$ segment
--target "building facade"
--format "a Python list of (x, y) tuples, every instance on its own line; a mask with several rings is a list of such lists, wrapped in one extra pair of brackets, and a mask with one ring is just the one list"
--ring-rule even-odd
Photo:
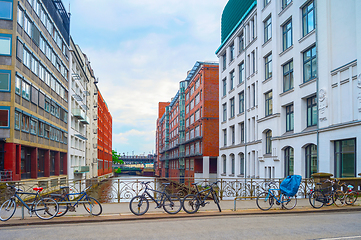
[(215, 179), (217, 171), (218, 141), (218, 133), (216, 130), (218, 127), (218, 64), (209, 62), (196, 62), (193, 68), (189, 71), (185, 80), (180, 82), (180, 89), (170, 103), (159, 103), (157, 126), (156, 141), (157, 158), (156, 165), (156, 174), (163, 177), (178, 178), (182, 183), (185, 179), (210, 178)]
[[(356, 14), (356, 9), (360, 8), (358, 1), (348, 1), (346, 5), (337, 1), (282, 0), (242, 1), (230, 0), (225, 7), (222, 16), (221, 45), (216, 52), (219, 59), (221, 69), (219, 75), (220, 113), (219, 132), (220, 136), (219, 167), (218, 177), (225, 178), (249, 177), (260, 178), (280, 178), (297, 173), (306, 178), (317, 172), (329, 172), (338, 177), (355, 177), (361, 170), (361, 165), (356, 161), (360, 159), (361, 124), (359, 102), (360, 89), (356, 80), (360, 72), (357, 62), (360, 56), (360, 19)], [(344, 30), (343, 25), (349, 26)]]
[(67, 173), (68, 115), (69, 46), (69, 17), (60, 1), (37, 1), (16, 0), (12, 1), (0, 1), (0, 135), (0, 173), (8, 172), (12, 180), (33, 179), (65, 178)]
[(98, 177), (105, 177), (112, 176), (112, 121), (112, 117), (109, 110), (107, 105), (98, 88), (98, 95), (97, 93), (98, 100), (97, 104), (93, 107), (97, 109), (97, 117), (98, 115), (97, 124), (98, 128), (97, 129), (97, 145), (94, 145), (98, 151), (97, 157), (98, 161)]

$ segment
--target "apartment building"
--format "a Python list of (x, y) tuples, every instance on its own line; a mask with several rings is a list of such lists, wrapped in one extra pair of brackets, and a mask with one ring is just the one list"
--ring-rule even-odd
[(218, 142), (218, 64), (209, 62), (196, 62), (193, 68), (189, 71), (185, 80), (180, 82), (180, 88), (170, 103), (159, 103), (157, 126), (156, 141), (157, 158), (156, 165), (156, 173), (163, 177), (167, 177), (176, 178), (183, 182), (189, 179), (206, 178), (216, 179), (217, 168)]
[(97, 117), (98, 115), (97, 124), (98, 128), (97, 137), (97, 145), (96, 145), (98, 153), (97, 155), (98, 163), (98, 177), (105, 178), (109, 177), (113, 175), (112, 170), (112, 117), (109, 110), (107, 105), (98, 88), (97, 98), (98, 96), (97, 105), (93, 106), (97, 109)]
[(258, 1), (248, 0), (242, 1), (230, 0), (225, 7), (222, 15), (221, 44), (216, 53), (219, 59), (221, 70), (219, 74), (220, 113), (218, 177), (227, 178), (247, 177), (260, 178), (280, 178), (297, 173), (306, 178), (317, 172), (329, 172), (338, 177), (355, 177), (361, 170), (359, 162), (360, 156), (361, 125), (360, 110), (360, 84), (356, 80), (360, 73), (357, 63), (360, 56), (360, 18), (356, 13), (361, 3), (352, 0), (347, 2), (319, 0), (266, 0)]
[(0, 175), (8, 174), (12, 180), (33, 179), (40, 179), (45, 180), (55, 178), (65, 178), (67, 174), (68, 122), (68, 91), (69, 69), (69, 17), (61, 1), (11, 0), (0, 1), (0, 136)]

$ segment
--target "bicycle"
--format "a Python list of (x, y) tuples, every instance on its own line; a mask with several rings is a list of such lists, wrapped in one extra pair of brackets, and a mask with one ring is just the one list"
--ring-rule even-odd
[[(212, 196), (214, 202), (217, 206), (219, 210), (219, 212), (221, 212), (221, 208), (219, 202), (220, 202), (218, 197), (216, 193), (213, 188), (213, 186), (217, 186), (217, 183), (221, 181), (217, 181), (212, 183), (205, 186), (205, 190), (199, 191), (198, 186), (197, 188), (198, 183), (192, 183), (195, 187), (198, 193), (194, 194), (189, 194), (185, 196), (182, 203), (184, 211), (190, 214), (192, 214), (198, 211), (201, 205), (203, 208), (206, 204), (210, 203), (205, 201), (209, 198), (208, 197)], [(204, 193), (208, 193), (204, 195), (204, 197), (200, 196)]]
[[(64, 192), (61, 194), (50, 194), (51, 197), (58, 201), (59, 205), (59, 211), (55, 217), (59, 217), (65, 215), (68, 211), (72, 212), (76, 212), (75, 207), (79, 207), (79, 204), (83, 204), (84, 207), (86, 211), (94, 216), (99, 216), (102, 212), (102, 207), (99, 201), (96, 199), (92, 197), (88, 196), (86, 191), (92, 187), (92, 185), (90, 185), (82, 191), (80, 192), (70, 193), (68, 192), (70, 188), (69, 186), (63, 186), (59, 188)], [(81, 195), (77, 200), (71, 201), (69, 197), (71, 196), (75, 196), (76, 195)]]
[[(331, 186), (328, 186), (324, 188), (316, 189), (315, 188), (311, 190), (309, 197), (309, 201), (311, 206), (315, 208), (320, 208), (325, 205), (328, 206), (334, 204), (339, 207), (345, 205), (345, 195), (343, 191), (339, 190), (338, 190), (336, 185), (340, 182), (335, 179), (335, 181), (330, 180), (326, 179), (323, 183), (331, 183)], [(322, 183), (317, 183), (317, 185), (322, 185)], [(332, 190), (329, 189), (332, 188)]]
[[(6, 184), (8, 189), (14, 191), (13, 195), (1, 205), (0, 210), (0, 220), (5, 221), (9, 220), (14, 214), (16, 210), (16, 199), (22, 203), (24, 207), (28, 209), (30, 216), (34, 213), (41, 219), (46, 220), (52, 219), (58, 212), (59, 208), (58, 204), (54, 199), (50, 198), (43, 198), (39, 193), (44, 189), (41, 187), (36, 187), (32, 189), (37, 192), (35, 193), (25, 192), (22, 190), (13, 186)], [(33, 202), (28, 204), (17, 194), (26, 195), (35, 195)]]
[(346, 187), (346, 183), (342, 183), (342, 184), (339, 185), (341, 186), (345, 186), (347, 189), (345, 193), (345, 203), (348, 205), (355, 205), (353, 204), (357, 201), (358, 193), (355, 191), (353, 191), (354, 186), (352, 185), (347, 185)]
[(277, 183), (275, 182), (270, 182), (268, 185), (268, 190), (263, 192), (259, 193), (256, 199), (256, 203), (259, 209), (264, 210), (264, 211), (269, 210), (274, 204), (276, 200), (276, 205), (281, 205), (282, 208), (289, 210), (293, 209), (297, 204), (297, 199), (296, 195), (292, 196), (287, 196), (285, 195), (281, 192), (278, 199), (275, 193), (280, 191), (280, 189), (275, 188), (271, 188), (271, 185), (275, 185)]
[[(143, 193), (132, 198), (129, 204), (129, 207), (132, 213), (139, 216), (144, 214), (148, 211), (149, 207), (149, 201), (147, 196), (157, 204), (155, 208), (159, 208), (163, 207), (166, 212), (170, 214), (176, 214), (181, 210), (182, 206), (181, 201), (179, 196), (171, 194), (166, 193), (166, 187), (170, 185), (170, 183), (162, 183), (164, 187), (163, 191), (159, 191), (151, 188), (149, 185), (150, 181), (146, 182), (141, 182), (142, 185), (146, 187)], [(161, 194), (160, 199), (156, 199), (148, 192), (150, 191)]]

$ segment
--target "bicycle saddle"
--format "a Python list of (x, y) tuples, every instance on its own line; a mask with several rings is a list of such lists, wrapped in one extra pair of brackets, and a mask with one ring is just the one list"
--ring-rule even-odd
[(35, 191), (41, 192), (43, 189), (43, 187), (36, 187), (32, 189)]

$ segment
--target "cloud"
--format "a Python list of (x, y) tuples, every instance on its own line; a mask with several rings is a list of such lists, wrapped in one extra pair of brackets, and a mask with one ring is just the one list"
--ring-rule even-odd
[(141, 153), (155, 150), (155, 130), (158, 111), (158, 102), (170, 101), (178, 91), (180, 81), (185, 79), (187, 71), (191, 69), (196, 61), (217, 60), (214, 53), (220, 44), (220, 20), (223, 9), (228, 0), (166, 0), (138, 0), (134, 1), (128, 0), (121, 1), (113, 0), (63, 0), (66, 8), (71, 1), (71, 34), (75, 42), (89, 58), (95, 74), (99, 79), (98, 87), (108, 106), (113, 118), (113, 148), (121, 152), (129, 152), (133, 151)]

